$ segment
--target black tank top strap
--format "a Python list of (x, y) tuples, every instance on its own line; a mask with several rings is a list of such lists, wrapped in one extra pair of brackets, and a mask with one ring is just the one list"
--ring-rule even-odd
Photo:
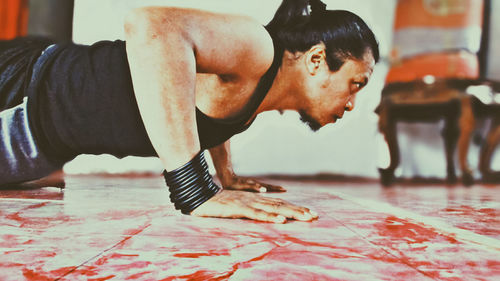
[(213, 147), (223, 143), (234, 135), (245, 131), (254, 120), (250, 120), (266, 96), (272, 85), (282, 62), (283, 49), (280, 47), (272, 33), (268, 31), (273, 39), (274, 51), (274, 58), (270, 67), (260, 80), (250, 99), (248, 104), (243, 110), (243, 112), (234, 118), (228, 119), (220, 119), (212, 118), (204, 114), (200, 111), (196, 109), (198, 130), (201, 146), (205, 149)]

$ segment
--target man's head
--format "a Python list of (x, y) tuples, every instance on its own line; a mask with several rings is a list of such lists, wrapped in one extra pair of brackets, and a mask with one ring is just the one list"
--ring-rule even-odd
[(302, 120), (315, 130), (342, 117), (345, 110), (349, 111), (353, 109), (357, 92), (365, 86), (372, 73), (374, 65), (379, 59), (379, 49), (375, 36), (371, 30), (361, 18), (351, 12), (340, 10), (326, 10), (326, 5), (319, 0), (284, 0), (271, 21), (266, 27), (274, 36), (285, 53), (294, 54), (297, 62), (303, 66), (301, 91), (303, 106), (298, 109)]
[(334, 123), (339, 119), (343, 117), (345, 111), (351, 111), (354, 107), (357, 94), (368, 82), (371, 76), (375, 63), (375, 59), (368, 49), (362, 59), (350, 58), (346, 59), (339, 70), (331, 70), (327, 64), (325, 48), (321, 43), (300, 56), (299, 63), (303, 65), (302, 70), (302, 77), (303, 84), (297, 94), (302, 101), (301, 106), (298, 110), (302, 119), (313, 131), (317, 131), (323, 126), (329, 123)]

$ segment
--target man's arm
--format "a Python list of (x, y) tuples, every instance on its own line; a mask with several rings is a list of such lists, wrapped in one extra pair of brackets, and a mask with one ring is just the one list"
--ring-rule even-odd
[[(264, 73), (272, 62), (273, 52), (271, 39), (262, 26), (246, 17), (216, 14), (194, 10), (160, 7), (139, 8), (128, 16), (125, 24), (127, 51), (134, 91), (141, 116), (145, 127), (152, 144), (167, 171), (174, 170), (191, 160), (200, 150), (196, 121), (195, 101), (196, 73), (207, 73), (249, 78), (253, 73), (259, 77)], [(263, 221), (284, 223), (287, 218), (310, 221), (315, 217), (307, 208), (296, 206), (280, 199), (268, 198), (244, 192), (223, 190), (192, 211), (190, 215), (235, 218), (248, 218)]]
[(178, 24), (169, 24), (168, 19), (163, 15), (150, 9), (139, 9), (128, 15), (125, 25), (127, 56), (129, 62), (134, 91), (142, 119), (152, 144), (167, 171), (174, 170), (193, 158), (200, 149), (197, 132), (195, 112), (196, 60), (192, 40), (183, 32)]
[(283, 187), (260, 182), (254, 179), (246, 177), (242, 177), (235, 175), (232, 164), (230, 146), (230, 139), (224, 143), (218, 146), (209, 149), (218, 177), (224, 189), (237, 190), (256, 192), (283, 192), (287, 191)]

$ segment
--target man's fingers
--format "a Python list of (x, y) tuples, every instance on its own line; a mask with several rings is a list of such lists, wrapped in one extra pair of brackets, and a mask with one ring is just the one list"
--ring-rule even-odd
[(205, 212), (201, 209), (197, 209), (190, 214), (192, 215), (202, 217), (215, 217), (236, 218), (245, 218), (254, 220), (258, 221), (274, 223), (286, 223), (286, 217), (282, 215), (274, 213), (268, 212), (255, 208), (248, 207), (238, 210), (233, 210), (229, 212), (209, 213)]
[(268, 192), (286, 192), (286, 189), (280, 186), (268, 184), (262, 184), (263, 187), (267, 189), (265, 190)]
[(247, 191), (251, 192), (262, 193), (267, 192), (268, 189), (260, 184), (254, 181), (252, 182), (242, 182), (236, 183), (230, 186), (226, 187), (226, 189), (235, 190)]
[(287, 190), (280, 186), (259, 182), (251, 179), (247, 179), (242, 185), (244, 186), (244, 190), (252, 191), (261, 193), (272, 192), (287, 192), (285, 191)]
[(247, 190), (249, 190), (260, 193), (264, 193), (268, 191), (268, 189), (260, 183), (252, 180), (248, 181), (247, 182)]
[(281, 223), (285, 223), (288, 218), (304, 221), (311, 221), (317, 217), (317, 214), (304, 207), (297, 206), (286, 201), (276, 198), (264, 197), (260, 195), (246, 192), (238, 191), (223, 190), (194, 210), (191, 214), (196, 216), (211, 217), (240, 218), (246, 218), (264, 222)]
[(317, 218), (317, 214), (309, 210), (308, 208), (296, 206), (285, 201), (281, 200), (263, 200), (255, 203), (256, 207), (270, 213), (274, 213), (282, 215), (288, 218), (291, 218), (296, 220), (305, 221), (310, 221)]
[(275, 213), (271, 212), (267, 212), (267, 211), (255, 208), (248, 208), (245, 212), (244, 216), (250, 219), (266, 222), (277, 223), (285, 223), (286, 221), (286, 217), (280, 214)]
[(260, 182), (251, 178), (241, 177), (235, 177), (232, 183), (226, 183), (224, 186), (225, 189), (230, 190), (236, 190), (254, 192), (258, 193), (275, 192), (286, 192), (286, 189), (280, 186)]
[(253, 183), (244, 182), (237, 185), (236, 189), (241, 190), (247, 191), (260, 193), (268, 191), (267, 190), (267, 188), (263, 187), (261, 184), (253, 182)]
[(254, 185), (254, 187), (253, 189), (261, 193), (270, 192), (286, 192), (286, 188), (285, 190), (283, 187), (276, 185), (269, 184), (256, 181), (249, 179), (248, 178), (246, 182), (249, 184)]

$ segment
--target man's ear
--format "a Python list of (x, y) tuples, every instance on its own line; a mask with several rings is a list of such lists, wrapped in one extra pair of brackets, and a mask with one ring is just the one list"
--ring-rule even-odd
[(308, 70), (311, 75), (315, 75), (326, 62), (326, 54), (325, 47), (323, 43), (312, 46), (306, 54), (306, 66)]

